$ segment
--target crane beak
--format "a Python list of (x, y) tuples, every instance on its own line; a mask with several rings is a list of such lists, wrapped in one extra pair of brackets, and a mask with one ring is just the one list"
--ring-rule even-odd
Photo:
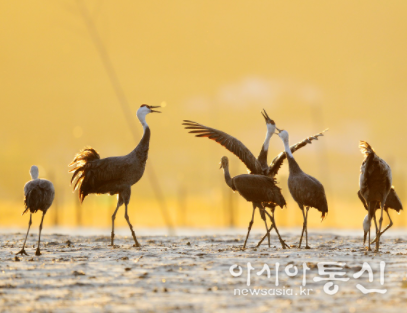
[(269, 118), (269, 117), (266, 111), (263, 109), (263, 111), (261, 113), (265, 119), (266, 123), (269, 123), (275, 125), (275, 122)]
[(160, 111), (152, 110), (155, 108), (160, 108), (160, 106), (149, 106), (149, 107), (151, 111), (151, 113), (162, 113)]
[(282, 129), (281, 131), (280, 129), (276, 127), (277, 132), (275, 133), (277, 134), (281, 133)]
[(218, 169), (222, 169), (223, 167), (221, 162), (220, 164), (220, 168)]

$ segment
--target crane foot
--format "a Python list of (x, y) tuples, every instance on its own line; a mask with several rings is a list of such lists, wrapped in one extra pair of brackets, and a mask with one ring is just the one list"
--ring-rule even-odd
[(136, 243), (132, 246), (137, 247), (141, 247), (141, 246), (138, 241), (134, 232), (133, 230), (132, 232), (132, 236), (135, 242)]
[(18, 252), (17, 251), (16, 255), (20, 255), (19, 254), (28, 256), (28, 255), (25, 250), (24, 248), (22, 249)]
[(41, 254), (39, 246), (36, 250), (36, 251), (35, 255), (38, 256), (42, 255)]
[(310, 249), (312, 248), (307, 245), (305, 248), (306, 249)]
[(290, 246), (288, 245), (283, 241), (281, 241), (282, 248), (284, 249), (288, 248), (286, 249), (290, 249)]

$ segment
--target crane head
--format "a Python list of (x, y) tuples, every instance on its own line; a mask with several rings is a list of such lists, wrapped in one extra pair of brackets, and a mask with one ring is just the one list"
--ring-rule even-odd
[(276, 127), (277, 132), (275, 133), (284, 141), (288, 141), (289, 137), (289, 135), (287, 131), (286, 130), (280, 129)]
[(35, 165), (33, 165), (32, 167), (31, 165), (30, 172), (31, 177), (34, 181), (34, 179), (38, 179), (39, 175), (39, 170), (37, 166)]
[[(146, 110), (146, 114), (151, 113), (161, 113), (160, 111), (152, 110), (155, 108), (160, 108), (160, 106), (152, 106), (145, 104), (143, 104), (141, 105), (139, 110), (144, 110), (142, 111)], [(149, 110), (147, 112), (146, 108), (147, 109)]]
[(274, 120), (270, 119), (268, 115), (264, 109), (263, 110), (262, 112), (261, 112), (263, 116), (264, 117), (267, 124), (270, 124), (275, 125), (275, 124)]
[(268, 130), (268, 135), (271, 137), (275, 132), (276, 126), (274, 120), (270, 119), (268, 115), (264, 109), (263, 108), (262, 114), (265, 119), (267, 128)]
[(220, 165), (220, 169), (225, 168), (229, 167), (228, 166), (228, 158), (225, 156), (224, 155), (221, 159)]

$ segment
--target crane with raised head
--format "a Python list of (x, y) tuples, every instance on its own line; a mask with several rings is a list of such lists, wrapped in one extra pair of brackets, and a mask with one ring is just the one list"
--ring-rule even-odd
[(124, 156), (110, 157), (101, 159), (97, 151), (89, 147), (82, 150), (77, 154), (69, 165), (74, 167), (68, 172), (74, 172), (70, 183), (74, 185), (74, 190), (78, 189), (79, 198), (82, 203), (88, 194), (108, 194), (113, 195), (117, 194), (118, 199), (116, 208), (112, 216), (111, 246), (114, 246), (114, 223), (117, 212), (120, 206), (125, 205), (125, 218), (128, 224), (135, 243), (134, 247), (140, 247), (128, 215), (128, 206), (131, 194), (131, 186), (138, 182), (143, 176), (148, 156), (149, 145), (151, 132), (146, 120), (146, 116), (151, 113), (162, 113), (153, 109), (160, 107), (158, 106), (151, 106), (144, 104), (137, 110), (137, 116), (144, 129), (144, 133), (138, 145), (128, 154)]

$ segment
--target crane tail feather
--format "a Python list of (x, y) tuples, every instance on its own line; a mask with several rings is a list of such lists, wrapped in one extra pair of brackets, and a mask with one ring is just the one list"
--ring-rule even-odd
[(328, 213), (327, 212), (323, 212), (321, 216), (321, 222), (323, 222), (326, 217)]
[(89, 171), (91, 167), (91, 162), (100, 159), (100, 156), (96, 150), (90, 147), (86, 147), (76, 154), (72, 162), (67, 166), (76, 166), (68, 171), (73, 173), (71, 180), (71, 185), (73, 185), (73, 189), (74, 191), (78, 189), (78, 194), (80, 202), (82, 203), (88, 193), (86, 191), (86, 186), (87, 178)]
[(359, 146), (360, 149), (363, 155), (364, 154), (366, 156), (370, 155), (370, 154), (374, 153), (374, 149), (365, 141), (360, 141)]

